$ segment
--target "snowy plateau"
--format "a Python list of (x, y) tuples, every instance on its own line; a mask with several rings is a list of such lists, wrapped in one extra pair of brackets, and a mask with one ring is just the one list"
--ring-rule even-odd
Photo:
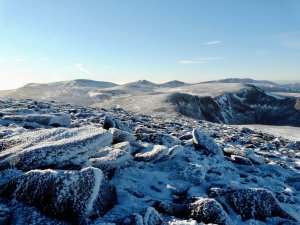
[[(277, 131), (271, 134), (259, 124), (269, 125), (271, 131), (276, 126), (300, 127), (300, 100), (296, 97), (276, 92), (286, 93), (293, 88), (293, 92), (298, 92), (297, 87), (281, 86), (267, 81), (259, 82), (229, 79), (210, 83), (190, 84), (174, 81), (158, 85), (147, 81), (140, 81), (123, 85), (117, 85), (112, 83), (83, 80), (45, 84), (29, 84), (19, 89), (2, 92), (0, 100), (0, 224), (7, 225), (114, 225), (195, 225), (199, 224), (248, 225), (293, 225), (300, 224), (300, 141), (295, 134), (291, 140), (287, 137), (279, 136)], [(287, 135), (292, 134), (294, 130), (288, 130)], [(240, 124), (250, 124), (250, 128)]]

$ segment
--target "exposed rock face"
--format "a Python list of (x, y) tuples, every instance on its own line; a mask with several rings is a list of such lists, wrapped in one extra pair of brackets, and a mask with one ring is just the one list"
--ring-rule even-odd
[(218, 155), (223, 156), (223, 152), (220, 146), (215, 142), (213, 138), (210, 137), (206, 134), (202, 132), (201, 131), (199, 128), (195, 128), (193, 131), (193, 139), (195, 146), (195, 147), (206, 150), (209, 153), (214, 155)]
[(206, 120), (217, 123), (238, 124), (258, 124), (283, 125), (300, 126), (300, 112), (297, 106), (297, 98), (280, 97), (270, 94), (253, 85), (248, 85), (248, 87), (237, 92), (231, 93), (227, 93), (219, 97), (214, 98), (210, 97), (201, 97), (183, 93), (172, 93), (166, 101), (175, 105), (177, 112), (183, 115), (194, 118)]
[(249, 189), (240, 189), (228, 192), (227, 197), (230, 203), (236, 212), (241, 216), (243, 220), (254, 219), (265, 221), (269, 217), (279, 217), (294, 220), (294, 218), (284, 211), (280, 206), (278, 202), (274, 196), (271, 192), (265, 189), (257, 188), (251, 188)]
[(92, 155), (93, 155), (96, 149), (109, 145), (112, 141), (112, 137), (111, 133), (103, 129), (91, 126), (75, 128), (65, 129), (67, 128), (59, 128), (47, 129), (24, 133), (18, 136), (5, 139), (1, 141), (3, 148), (0, 154), (1, 169), (9, 168), (9, 167), (14, 166), (19, 169), (26, 170), (51, 166), (79, 165), (87, 160)]
[(5, 185), (3, 194), (7, 194), (6, 189), (11, 190), (15, 189), (12, 193), (16, 200), (35, 207), (45, 214), (51, 217), (68, 220), (73, 224), (85, 224), (89, 219), (104, 215), (116, 202), (116, 198), (114, 188), (111, 187), (100, 169), (88, 167), (79, 171), (65, 171), (43, 170), (33, 170), (22, 175), (15, 180)]

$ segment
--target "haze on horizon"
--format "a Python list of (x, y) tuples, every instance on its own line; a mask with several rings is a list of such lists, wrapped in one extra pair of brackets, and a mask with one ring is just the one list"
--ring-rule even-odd
[(269, 80), (299, 80), (300, 68), (300, 2), (296, 0), (269, 0), (265, 1), (255, 0), (250, 1), (230, 0), (226, 1), (208, 0), (197, 0), (183, 1), (179, 0), (153, 1), (130, 0), (126, 1), (115, 0), (107, 1), (101, 0), (79, 1), (62, 0), (58, 1), (23, 0), (0, 0), (0, 90), (16, 88), (28, 83), (42, 83), (75, 79), (89, 79), (122, 83), (144, 79), (159, 83), (172, 80), (179, 80), (192, 83), (203, 81), (233, 77)]

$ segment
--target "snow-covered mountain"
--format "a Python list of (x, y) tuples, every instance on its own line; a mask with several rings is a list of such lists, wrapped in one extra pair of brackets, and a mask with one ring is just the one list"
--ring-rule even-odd
[[(3, 97), (0, 101), (0, 225), (19, 225), (23, 224), (38, 225), (196, 225), (214, 224), (225, 225), (253, 224), (266, 225), (295, 225), (300, 223), (300, 173), (300, 142), (287, 139), (245, 127), (241, 128), (182, 117), (155, 117), (128, 112), (121, 109), (90, 108), (86, 106), (34, 100), (19, 100)], [(237, 97), (242, 99), (247, 94), (244, 89)]]
[(29, 84), (5, 94), (8, 96), (20, 98), (24, 98), (41, 99), (109, 108), (116, 107), (135, 112), (149, 115), (174, 116), (185, 116), (197, 119), (202, 119), (214, 122), (230, 124), (258, 124), (279, 125), (300, 126), (299, 99), (287, 96), (280, 96), (267, 91), (260, 85), (268, 86), (277, 84), (267, 81), (257, 81), (249, 79), (232, 79), (194, 84), (188, 84), (178, 81), (172, 81), (161, 84), (156, 84), (146, 80), (142, 80), (121, 85), (105, 82), (99, 82), (87, 80), (78, 80), (45, 84)]

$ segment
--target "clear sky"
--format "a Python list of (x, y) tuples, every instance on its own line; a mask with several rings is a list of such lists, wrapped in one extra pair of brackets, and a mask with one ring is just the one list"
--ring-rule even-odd
[(144, 79), (160, 82), (176, 79), (188, 82), (193, 82), (232, 77), (248, 77), (256, 79), (283, 80), (300, 80), (300, 0), (294, 0), (125, 0), (0, 0), (0, 89), (15, 88), (29, 82), (48, 82), (81, 78), (116, 82), (121, 83)]

